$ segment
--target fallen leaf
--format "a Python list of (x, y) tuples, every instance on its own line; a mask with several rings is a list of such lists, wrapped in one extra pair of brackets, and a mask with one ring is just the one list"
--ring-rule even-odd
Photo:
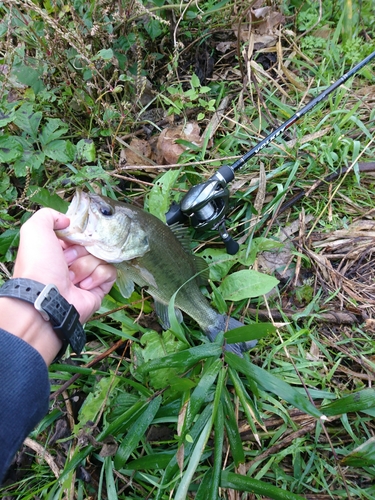
[(124, 152), (126, 159), (126, 163), (130, 165), (150, 165), (153, 163), (149, 160), (151, 157), (151, 147), (148, 141), (141, 139), (137, 138), (133, 138), (130, 143), (128, 148), (126, 150), (122, 150), (122, 158)]
[(181, 144), (176, 144), (176, 141), (181, 139), (195, 144), (199, 146), (202, 142), (202, 139), (200, 135), (200, 129), (197, 122), (189, 122), (184, 125), (181, 125), (164, 129), (161, 133), (158, 139), (156, 149), (157, 147), (157, 162), (160, 164), (176, 164), (181, 154), (185, 151), (186, 147)]
[(226, 42), (219, 42), (216, 46), (216, 50), (222, 53), (226, 53), (227, 51), (232, 49), (236, 47), (236, 44), (233, 42), (228, 41)]

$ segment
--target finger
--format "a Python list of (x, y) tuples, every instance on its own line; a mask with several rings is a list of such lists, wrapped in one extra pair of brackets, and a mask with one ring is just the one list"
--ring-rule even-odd
[(94, 290), (100, 293), (101, 297), (102, 297), (110, 291), (117, 277), (117, 271), (112, 265), (108, 264), (101, 264), (96, 267), (92, 274), (80, 282), (80, 288), (93, 292)]
[[(100, 277), (105, 275), (106, 265), (110, 269), (109, 274), (111, 277), (117, 273), (114, 271), (112, 271), (112, 266), (109, 265), (89, 254), (87, 254), (77, 259), (70, 265), (69, 270), (74, 274), (73, 283), (77, 284), (82, 282), (90, 277), (92, 278), (95, 277), (95, 284), (92, 286), (96, 286)], [(90, 285), (86, 282), (85, 288), (89, 290)], [(104, 271), (99, 267), (104, 266)], [(96, 268), (100, 268), (98, 272)]]
[(53, 209), (49, 208), (42, 208), (33, 214), (33, 216), (22, 226), (21, 231), (28, 232), (34, 230), (36, 225), (40, 229), (44, 226), (50, 229), (54, 230), (63, 229), (69, 226), (70, 220), (67, 216)]
[(64, 248), (64, 255), (66, 262), (69, 266), (78, 259), (79, 259), (90, 254), (87, 251), (83, 246), (79, 245), (71, 245)]

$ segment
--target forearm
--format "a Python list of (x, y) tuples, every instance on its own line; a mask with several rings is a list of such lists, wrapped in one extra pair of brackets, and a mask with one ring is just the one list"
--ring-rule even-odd
[[(49, 382), (47, 366), (38, 352), (20, 338), (5, 331), (0, 328), (0, 383), (0, 485), (7, 469), (15, 453), (27, 436), (48, 411)], [(2, 313), (0, 318), (4, 319)]]
[(33, 306), (19, 299), (12, 298), (0, 297), (0, 327), (25, 341), (38, 351), (48, 366), (53, 360), (59, 351), (62, 345), (61, 341), (53, 330), (50, 322), (44, 320), (40, 314)]

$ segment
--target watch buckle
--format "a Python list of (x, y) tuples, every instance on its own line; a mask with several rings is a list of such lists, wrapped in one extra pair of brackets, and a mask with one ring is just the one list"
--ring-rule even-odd
[(56, 286), (52, 284), (47, 284), (40, 293), (34, 303), (34, 305), (35, 309), (39, 312), (45, 321), (49, 321), (51, 319), (50, 318), (48, 314), (43, 308), (43, 304), (44, 300), (48, 300), (50, 291), (55, 290), (58, 294), (59, 292)]

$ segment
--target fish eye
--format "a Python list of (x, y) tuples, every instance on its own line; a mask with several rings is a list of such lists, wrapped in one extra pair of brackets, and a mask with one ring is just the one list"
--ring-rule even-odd
[(111, 206), (107, 204), (102, 204), (100, 208), (100, 212), (105, 216), (109, 216), (113, 215), (114, 212)]

